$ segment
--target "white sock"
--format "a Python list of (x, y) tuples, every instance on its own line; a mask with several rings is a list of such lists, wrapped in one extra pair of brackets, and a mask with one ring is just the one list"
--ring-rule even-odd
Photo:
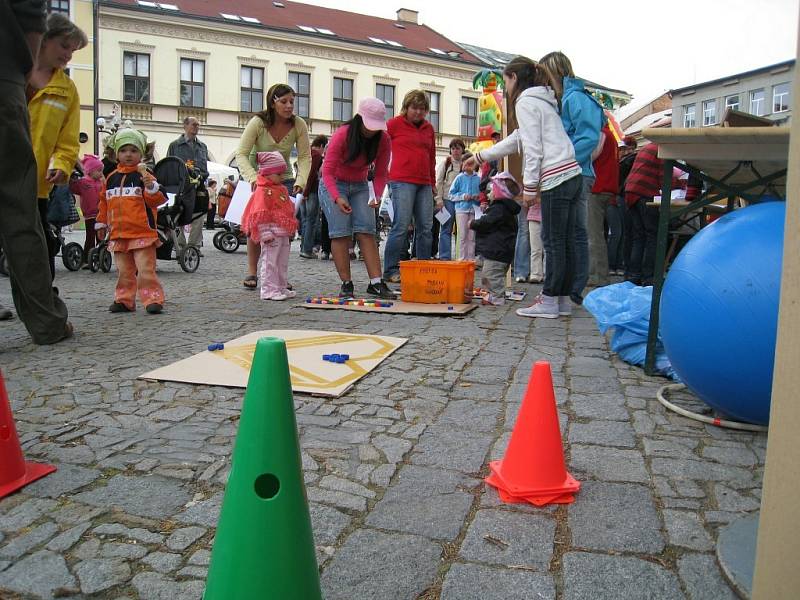
[(370, 278), (370, 283), (376, 285), (380, 283), (381, 281), (381, 277)]

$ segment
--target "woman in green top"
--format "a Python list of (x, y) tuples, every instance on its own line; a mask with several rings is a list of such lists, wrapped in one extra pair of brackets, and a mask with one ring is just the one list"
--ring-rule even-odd
[[(277, 151), (284, 157), (287, 167), (281, 178), (290, 195), (295, 195), (304, 189), (310, 171), (311, 161), (310, 143), (306, 123), (302, 118), (293, 114), (295, 93), (291, 87), (285, 84), (275, 84), (267, 91), (267, 109), (259, 113), (250, 120), (244, 130), (236, 154), (236, 160), (241, 176), (255, 188), (257, 174), (256, 167), (256, 152)], [(248, 262), (248, 274), (243, 283), (247, 289), (257, 289), (257, 270), (260, 254), (260, 245), (248, 238), (247, 246)], [(290, 165), (290, 153), (296, 147), (298, 172), (295, 178)]]

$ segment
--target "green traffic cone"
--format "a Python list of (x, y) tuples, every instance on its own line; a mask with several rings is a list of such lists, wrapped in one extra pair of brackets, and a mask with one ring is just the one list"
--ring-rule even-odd
[(246, 392), (228, 480), (209, 567), (204, 600), (258, 600), (271, 598), (285, 600), (321, 600), (318, 568), (303, 477), (285, 341), (275, 338), (262, 338), (257, 342)]

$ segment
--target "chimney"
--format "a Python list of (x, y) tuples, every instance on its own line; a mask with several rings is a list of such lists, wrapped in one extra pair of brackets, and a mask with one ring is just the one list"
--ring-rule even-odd
[(418, 24), (418, 11), (402, 8), (397, 11), (397, 21), (403, 23)]

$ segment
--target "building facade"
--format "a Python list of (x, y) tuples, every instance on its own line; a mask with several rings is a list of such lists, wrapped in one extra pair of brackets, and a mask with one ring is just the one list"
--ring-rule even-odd
[(724, 117), (726, 109), (732, 109), (769, 119), (780, 125), (787, 125), (791, 117), (792, 107), (791, 91), (795, 68), (795, 61), (791, 60), (758, 69), (671, 91), (673, 115), (672, 127), (699, 127), (719, 125)]
[(179, 0), (170, 5), (138, 0), (100, 1), (100, 21), (98, 114), (106, 119), (130, 120), (156, 142), (156, 158), (162, 157), (169, 143), (181, 133), (181, 121), (187, 116), (197, 117), (201, 124), (200, 138), (208, 145), (211, 161), (231, 164), (244, 124), (265, 105), (265, 93), (273, 83), (288, 82), (296, 91), (295, 111), (308, 122), (311, 135), (332, 133), (338, 124), (351, 118), (360, 99), (376, 95), (386, 103), (390, 116), (399, 112), (404, 94), (419, 87), (428, 93), (431, 104), (430, 118), (437, 132), (437, 144), (443, 153), (452, 137), (475, 137), (479, 92), (471, 88), (472, 75), (484, 65), (478, 59), (429, 28), (418, 24), (415, 11), (400, 10), (396, 21), (289, 2), (242, 2), (231, 4), (216, 0)]

